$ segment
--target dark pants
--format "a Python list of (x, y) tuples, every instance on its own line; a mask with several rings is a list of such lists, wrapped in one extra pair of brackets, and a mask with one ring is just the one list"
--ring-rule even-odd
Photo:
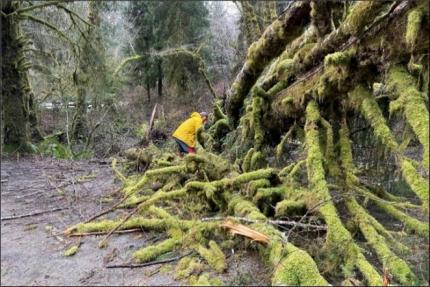
[(181, 154), (186, 153), (195, 153), (195, 149), (191, 147), (190, 148), (187, 144), (180, 140), (176, 138), (174, 138), (178, 146), (179, 151)]

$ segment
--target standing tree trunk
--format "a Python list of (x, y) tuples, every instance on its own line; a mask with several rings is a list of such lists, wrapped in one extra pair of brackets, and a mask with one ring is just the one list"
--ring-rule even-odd
[(72, 138), (75, 140), (86, 138), (85, 137), (87, 133), (86, 109), (87, 87), (87, 80), (86, 69), (85, 64), (81, 63), (79, 71), (74, 73), (73, 77), (74, 83), (77, 88), (77, 97), (76, 110), (75, 114), (73, 118), (72, 131)]
[(244, 21), (245, 25), (245, 33), (247, 41), (247, 46), (250, 46), (254, 41), (258, 40), (261, 35), (261, 31), (257, 18), (256, 12), (253, 6), (247, 1), (241, 1), (242, 11), (242, 17)]
[(31, 92), (29, 95), (29, 100), (28, 98), (29, 103), (28, 108), (28, 116), (30, 128), (30, 133), (32, 141), (37, 142), (38, 142), (44, 139), (39, 129), (38, 124), (36, 111), (36, 107), (34, 101), (35, 101), (34, 96), (35, 95)]
[(150, 88), (151, 90), (149, 82), (147, 82), (146, 85), (147, 98), (147, 102), (150, 103), (151, 99), (151, 95)]
[(156, 61), (158, 62), (157, 63), (158, 75), (157, 73), (158, 79), (158, 98), (160, 102), (162, 99), (162, 84), (163, 76), (161, 63), (161, 59), (160, 59)]
[[(77, 104), (73, 122), (73, 139), (81, 139), (86, 137), (88, 132), (88, 126), (86, 113), (87, 109), (87, 97), (90, 90), (93, 94), (93, 98), (95, 101), (98, 93), (98, 88), (104, 84), (104, 63), (103, 46), (97, 30), (100, 24), (99, 9), (99, 4), (95, 1), (88, 1), (88, 19), (92, 26), (88, 26), (85, 39), (82, 39), (83, 43), (80, 54), (79, 64), (79, 68), (78, 72), (74, 74), (74, 81), (77, 88)], [(91, 75), (95, 76), (90, 81)]]
[(23, 49), (27, 42), (27, 39), (22, 32), (17, 14), (13, 14), (19, 7), (19, 2), (6, 1), (1, 3), (2, 35), (1, 39), (2, 59), (1, 67), (3, 72), (2, 79), (2, 104), (4, 144), (13, 146), (21, 150), (25, 150), (30, 139), (29, 134), (29, 122), (27, 110), (28, 104), (28, 93), (31, 89), (26, 83), (27, 71), (31, 65), (26, 59)]

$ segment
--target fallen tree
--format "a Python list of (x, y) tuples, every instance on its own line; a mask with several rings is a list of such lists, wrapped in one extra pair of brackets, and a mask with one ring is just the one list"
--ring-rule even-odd
[[(224, 103), (218, 98), (214, 105), (213, 124), (208, 132), (200, 131), (198, 138), (205, 149), (181, 159), (170, 156), (162, 159), (158, 153), (154, 158), (142, 151), (133, 150), (133, 159), (145, 163), (148, 167), (143, 174), (125, 177), (114, 164), (114, 170), (123, 183), (117, 208), (134, 208), (118, 220), (101, 219), (77, 224), (66, 230), (66, 235), (107, 232), (99, 245), (105, 247), (112, 233), (138, 228), (166, 232), (167, 238), (157, 244), (143, 247), (132, 255), (140, 263), (148, 262), (172, 250), (192, 250), (194, 255), (180, 259), (176, 269), (177, 279), (188, 278), (190, 284), (220, 284), (205, 271), (221, 273), (227, 268), (223, 250), (236, 246), (242, 241), (251, 239), (248, 246), (257, 247), (263, 259), (273, 268), (272, 285), (303, 285), (352, 284), (382, 285), (387, 271), (393, 283), (406, 285), (425, 284), (407, 258), (410, 248), (399, 240), (398, 231), (384, 225), (383, 219), (374, 212), (375, 208), (400, 223), (408, 235), (413, 234), (422, 240), (428, 240), (429, 171), (428, 52), (428, 1), (400, 1), (396, 2), (368, 1), (357, 2), (347, 9), (336, 4), (324, 5), (305, 1), (295, 3), (271, 25), (249, 49), (245, 64), (236, 78)], [(385, 187), (382, 175), (389, 173), (390, 163), (410, 190), (400, 196)], [(423, 154), (413, 158), (405, 152), (413, 139)], [(377, 164), (362, 165), (367, 161), (374, 162), (373, 157), (384, 158), (387, 168), (381, 170)], [(392, 127), (401, 121), (409, 132), (402, 135)], [(380, 152), (363, 154), (362, 149), (365, 144)], [(214, 211), (219, 215), (212, 220), (202, 220)], [(247, 238), (234, 236), (225, 232), (224, 227)], [(331, 24), (320, 15), (332, 15)], [(239, 221), (249, 225), (245, 228), (236, 227)]]

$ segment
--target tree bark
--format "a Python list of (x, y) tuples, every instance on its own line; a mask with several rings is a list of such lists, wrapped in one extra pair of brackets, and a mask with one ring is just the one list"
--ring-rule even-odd
[(160, 58), (157, 62), (157, 68), (158, 72), (157, 74), (158, 78), (157, 83), (158, 87), (157, 89), (158, 93), (158, 97), (159, 101), (161, 101), (163, 96), (162, 89), (163, 83), (162, 85), (163, 77), (161, 62), (161, 60)]
[[(96, 30), (100, 23), (98, 6), (96, 1), (89, 1), (88, 6), (88, 18), (91, 24), (87, 29), (86, 33), (86, 39), (82, 39), (83, 42), (81, 52), (79, 59), (79, 68), (77, 72), (75, 72), (74, 77), (75, 84), (77, 88), (77, 100), (76, 111), (73, 122), (73, 136), (74, 140), (86, 138), (88, 134), (88, 126), (86, 113), (87, 111), (87, 99), (88, 91), (91, 87), (94, 94), (98, 92), (95, 88), (94, 82), (100, 80), (92, 78), (91, 85), (90, 84), (89, 76), (93, 72), (97, 73), (95, 75), (99, 77), (104, 76), (91, 69), (95, 67), (101, 67), (100, 63), (99, 63), (102, 46)], [(97, 98), (95, 94), (93, 98)]]
[(26, 59), (23, 49), (27, 41), (21, 30), (20, 23), (17, 15), (12, 15), (19, 7), (19, 2), (6, 1), (1, 3), (2, 33), (1, 41), (2, 57), (2, 63), (1, 65), (3, 73), (2, 78), (2, 99), (4, 144), (11, 145), (17, 148), (25, 150), (30, 139), (29, 134), (29, 121), (26, 109), (28, 105), (28, 93), (30, 89), (25, 80), (30, 63)]
[(150, 103), (151, 99), (151, 93), (150, 89), (151, 91), (150, 84), (148, 83), (146, 83), (147, 100), (147, 103)]

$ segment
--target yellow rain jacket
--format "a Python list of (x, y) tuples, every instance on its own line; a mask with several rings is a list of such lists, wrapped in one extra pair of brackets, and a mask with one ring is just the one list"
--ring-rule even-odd
[(182, 141), (190, 147), (194, 148), (195, 147), (196, 137), (196, 133), (198, 129), (202, 126), (203, 122), (203, 120), (200, 114), (196, 112), (193, 112), (190, 117), (190, 118), (183, 122), (176, 130), (173, 134), (172, 136)]

